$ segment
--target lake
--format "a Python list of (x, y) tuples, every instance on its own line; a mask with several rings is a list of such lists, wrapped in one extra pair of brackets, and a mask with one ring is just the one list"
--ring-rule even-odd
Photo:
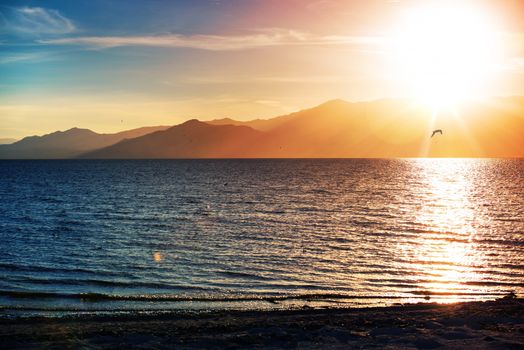
[(524, 294), (524, 160), (499, 159), (354, 159), (284, 160), (86, 160), (0, 161), (0, 316), (14, 316), (117, 312), (149, 312), (173, 310), (248, 309), (389, 305), (399, 303), (434, 301), (445, 302), (492, 299), (513, 291)]

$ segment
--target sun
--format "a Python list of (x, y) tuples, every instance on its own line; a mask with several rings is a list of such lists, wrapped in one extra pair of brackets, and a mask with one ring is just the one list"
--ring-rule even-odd
[(425, 3), (410, 9), (402, 15), (391, 36), (390, 42), (392, 53), (395, 58), (395, 68), (406, 84), (412, 96), (436, 109), (451, 108), (464, 99), (476, 98), (486, 94), (497, 68), (500, 51), (496, 21), (489, 13), (471, 3), (447, 2)]

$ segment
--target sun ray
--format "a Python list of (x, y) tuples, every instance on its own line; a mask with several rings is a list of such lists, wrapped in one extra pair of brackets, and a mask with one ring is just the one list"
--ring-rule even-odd
[(390, 45), (398, 70), (406, 82), (413, 97), (421, 103), (428, 105), (438, 112), (453, 110), (461, 101), (487, 95), (490, 84), (494, 77), (501, 54), (500, 40), (495, 20), (482, 10), (480, 6), (443, 2), (432, 2), (417, 5), (404, 13), (391, 37)]

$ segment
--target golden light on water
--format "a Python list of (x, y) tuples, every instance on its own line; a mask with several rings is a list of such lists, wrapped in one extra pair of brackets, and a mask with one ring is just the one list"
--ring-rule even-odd
[(469, 201), (468, 193), (474, 162), (462, 159), (441, 159), (435, 160), (427, 159), (423, 159), (416, 162), (421, 165), (421, 173), (422, 179), (426, 184), (426, 191), (422, 194), (425, 205), (423, 206), (418, 214), (418, 220), (426, 225), (433, 230), (443, 233), (448, 232), (454, 235), (460, 235), (464, 237), (471, 237), (475, 231), (473, 226), (474, 216), (472, 208), (473, 204)]
[(424, 232), (420, 234), (419, 244), (412, 257), (420, 275), (429, 277), (420, 279), (424, 281), (418, 283), (420, 288), (429, 294), (442, 295), (439, 302), (455, 302), (461, 300), (460, 294), (475, 293), (483, 292), (477, 288), (472, 290), (464, 286), (464, 282), (480, 280), (480, 276), (475, 271), (475, 266), (481, 264), (483, 253), (477, 249), (475, 238), (477, 231), (476, 227), (481, 224), (482, 217), (477, 214), (473, 204), (470, 200), (471, 184), (475, 169), (482, 160), (446, 159), (422, 159), (416, 161), (416, 166), (420, 172), (420, 181), (424, 183), (426, 190), (420, 194), (421, 207), (415, 215), (417, 223), (424, 227)]

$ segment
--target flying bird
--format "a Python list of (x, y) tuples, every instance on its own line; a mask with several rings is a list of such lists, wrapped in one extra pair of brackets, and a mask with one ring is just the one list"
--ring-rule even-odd
[(435, 136), (435, 134), (440, 133), (442, 135), (443, 135), (443, 131), (440, 129), (436, 129), (438, 130), (434, 130), (432, 133), (431, 137)]

